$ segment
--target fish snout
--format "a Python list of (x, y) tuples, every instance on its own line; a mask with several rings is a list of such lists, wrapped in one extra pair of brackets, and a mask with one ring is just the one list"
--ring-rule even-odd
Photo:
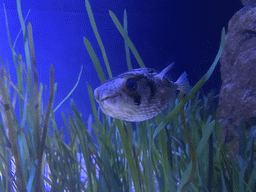
[(107, 101), (108, 102), (115, 102), (115, 99), (119, 94), (112, 90), (109, 90), (97, 88), (94, 91), (94, 96), (97, 102), (99, 103)]

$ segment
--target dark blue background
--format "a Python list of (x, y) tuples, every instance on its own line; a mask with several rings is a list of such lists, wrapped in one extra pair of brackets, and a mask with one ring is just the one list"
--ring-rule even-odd
[[(174, 81), (178, 78), (183, 71), (187, 71), (190, 84), (194, 85), (205, 73), (213, 62), (219, 47), (221, 30), (223, 26), (227, 26), (229, 20), (235, 12), (242, 8), (242, 4), (239, 0), (235, 1), (211, 0), (186, 1), (182, 0), (178, 1), (144, 0), (117, 1), (111, 0), (107, 1), (91, 0), (91, 5), (99, 32), (106, 50), (111, 68), (114, 76), (127, 71), (124, 45), (124, 41), (110, 18), (108, 10), (112, 10), (122, 23), (124, 8), (128, 14), (128, 33), (147, 67), (155, 68), (160, 71), (174, 60), (176, 65), (169, 73)], [(55, 114), (58, 121), (58, 125), (62, 127), (61, 111), (70, 111), (70, 102), (72, 98), (86, 121), (91, 110), (86, 84), (87, 81), (94, 89), (101, 84), (83, 42), (83, 36), (90, 40), (103, 66), (103, 60), (89, 21), (84, 0), (48, 0), (42, 1), (20, 0), (24, 18), (29, 9), (31, 9), (28, 19), (32, 24), (37, 65), (39, 76), (39, 81), (49, 87), (49, 71), (51, 63), (55, 69), (55, 80), (58, 84), (54, 108), (66, 96), (76, 83), (81, 64), (84, 68), (80, 83), (72, 95)], [(14, 83), (16, 83), (14, 65), (12, 61), (11, 51), (8, 44), (2, 2), (6, 6), (12, 42), (14, 41), (20, 29), (20, 25), (16, 9), (16, 1), (1, 1), (0, 8), (0, 56), (9, 62)], [(206, 91), (214, 88), (219, 89), (221, 82), (219, 64), (204, 88)], [(23, 40), (20, 34), (15, 51), (23, 54)], [(133, 68), (139, 67), (133, 57)]]

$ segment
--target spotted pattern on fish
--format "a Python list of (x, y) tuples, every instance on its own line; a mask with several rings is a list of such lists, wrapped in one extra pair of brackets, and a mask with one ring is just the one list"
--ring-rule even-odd
[(128, 121), (143, 121), (151, 118), (155, 116), (164, 109), (171, 100), (175, 98), (175, 90), (179, 90), (185, 93), (189, 93), (189, 83), (186, 76), (186, 72), (184, 72), (176, 82), (172, 82), (165, 74), (173, 65), (173, 63), (159, 73), (155, 70), (150, 68), (143, 68), (135, 69), (119, 75), (105, 82), (100, 86), (94, 90), (94, 95), (97, 102), (98, 102), (101, 109), (105, 114), (110, 116), (116, 118)]

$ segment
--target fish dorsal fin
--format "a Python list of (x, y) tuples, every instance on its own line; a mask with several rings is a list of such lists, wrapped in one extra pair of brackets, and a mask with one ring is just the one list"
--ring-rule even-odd
[(160, 72), (159, 74), (155, 75), (155, 78), (163, 79), (164, 75), (174, 66), (174, 62), (172, 63)]

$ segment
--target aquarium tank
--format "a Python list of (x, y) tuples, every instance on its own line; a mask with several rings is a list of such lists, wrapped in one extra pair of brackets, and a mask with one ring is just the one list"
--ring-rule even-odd
[[(12, 1), (2, 0), (0, 6), (1, 29), (0, 34), (0, 78), (0, 191), (35, 192), (123, 192), (139, 192), (214, 191), (219, 192), (228, 191), (256, 191), (256, 165), (255, 146), (256, 124), (253, 103), (249, 120), (242, 118), (225, 117), (225, 103), (230, 104), (231, 100), (220, 97), (229, 89), (224, 86), (225, 79), (236, 72), (230, 71), (224, 76), (225, 61), (232, 61), (236, 67), (237, 62), (231, 57), (236, 35), (241, 35), (240, 45), (256, 35), (250, 22), (256, 12), (254, 1), (149, 1), (80, 0), (40, 1), (20, 0)], [(247, 102), (256, 101), (254, 87), (256, 79), (246, 80), (253, 86), (241, 91), (250, 97)], [(232, 27), (237, 31), (239, 22), (247, 28), (232, 36)], [(239, 60), (255, 62), (254, 51), (250, 56), (246, 55)], [(234, 111), (238, 109), (245, 108), (240, 104), (234, 107)], [(226, 137), (227, 132), (234, 133), (232, 137)], [(255, 67), (246, 72), (254, 73)], [(244, 46), (250, 51), (254, 48)], [(135, 119), (138, 112), (141, 116)]]

